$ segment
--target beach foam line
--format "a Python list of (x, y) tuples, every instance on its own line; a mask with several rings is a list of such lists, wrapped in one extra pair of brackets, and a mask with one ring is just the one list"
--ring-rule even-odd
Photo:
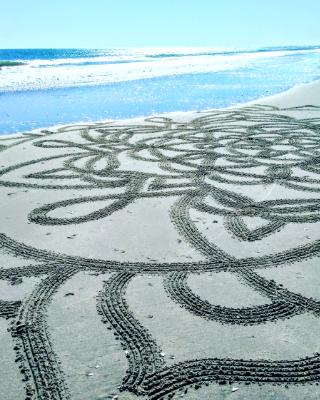
[[(134, 54), (129, 56), (125, 55), (118, 55), (116, 59), (109, 56), (105, 57), (91, 58), (48, 60), (33, 60), (26, 65), (3, 70), (0, 76), (0, 92), (24, 91), (70, 87), (91, 86), (137, 80), (147, 79), (165, 76), (174, 76), (187, 74), (208, 73), (238, 69), (249, 66), (256, 61), (260, 60), (297, 54), (312, 53), (320, 53), (320, 50), (314, 49), (312, 50), (280, 51), (271, 51), (223, 54), (219, 53), (211, 55), (204, 54), (200, 55), (185, 55), (177, 57), (170, 56), (158, 58), (148, 58), (144, 55)], [(115, 64), (109, 62), (119, 61)]]

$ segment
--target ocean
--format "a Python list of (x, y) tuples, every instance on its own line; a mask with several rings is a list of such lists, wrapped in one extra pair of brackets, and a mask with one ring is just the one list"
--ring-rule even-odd
[(190, 48), (174, 48), (106, 49), (102, 50), (86, 49), (0, 49), (0, 60), (24, 62), (21, 66), (2, 67), (0, 71), (0, 134), (29, 131), (38, 128), (61, 124), (109, 119), (127, 118), (174, 111), (190, 111), (231, 106), (282, 92), (294, 86), (320, 79), (320, 46), (301, 47), (297, 46), (286, 47), (250, 49)]

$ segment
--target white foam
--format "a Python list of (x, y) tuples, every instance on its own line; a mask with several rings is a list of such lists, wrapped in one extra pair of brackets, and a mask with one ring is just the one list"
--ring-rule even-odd
[[(189, 49), (181, 48), (175, 49), (132, 49), (116, 50), (114, 56), (111, 51), (109, 56), (89, 58), (73, 58), (54, 60), (34, 60), (25, 65), (8, 68), (4, 67), (0, 74), (0, 91), (6, 92), (11, 91), (32, 90), (102, 84), (167, 76), (173, 76), (187, 74), (215, 72), (234, 69), (248, 66), (256, 60), (308, 52), (320, 52), (319, 50), (275, 51), (234, 54), (206, 54), (213, 49), (201, 49), (197, 48)], [(93, 64), (87, 65), (88, 62)]]

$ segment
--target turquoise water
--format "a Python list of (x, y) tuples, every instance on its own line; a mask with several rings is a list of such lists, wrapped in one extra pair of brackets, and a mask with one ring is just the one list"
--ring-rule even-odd
[(74, 49), (0, 50), (0, 60), (15, 60), (24, 61), (26, 65), (17, 67), (3, 68), (0, 72), (0, 134), (17, 132), (64, 123), (133, 117), (165, 112), (199, 110), (224, 107), (249, 101), (284, 91), (295, 85), (309, 82), (320, 79), (320, 47), (304, 48), (291, 48), (227, 51), (208, 49), (146, 49), (88, 50)]

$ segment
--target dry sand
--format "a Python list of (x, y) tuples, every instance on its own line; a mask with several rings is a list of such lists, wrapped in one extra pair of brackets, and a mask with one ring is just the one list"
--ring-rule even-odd
[(66, 126), (25, 134), (0, 137), (0, 400), (179, 399), (286, 400), (319, 399), (320, 363), (320, 279), (319, 268), (320, 234), (320, 83), (314, 83), (245, 106), (199, 113), (179, 113), (142, 119)]

